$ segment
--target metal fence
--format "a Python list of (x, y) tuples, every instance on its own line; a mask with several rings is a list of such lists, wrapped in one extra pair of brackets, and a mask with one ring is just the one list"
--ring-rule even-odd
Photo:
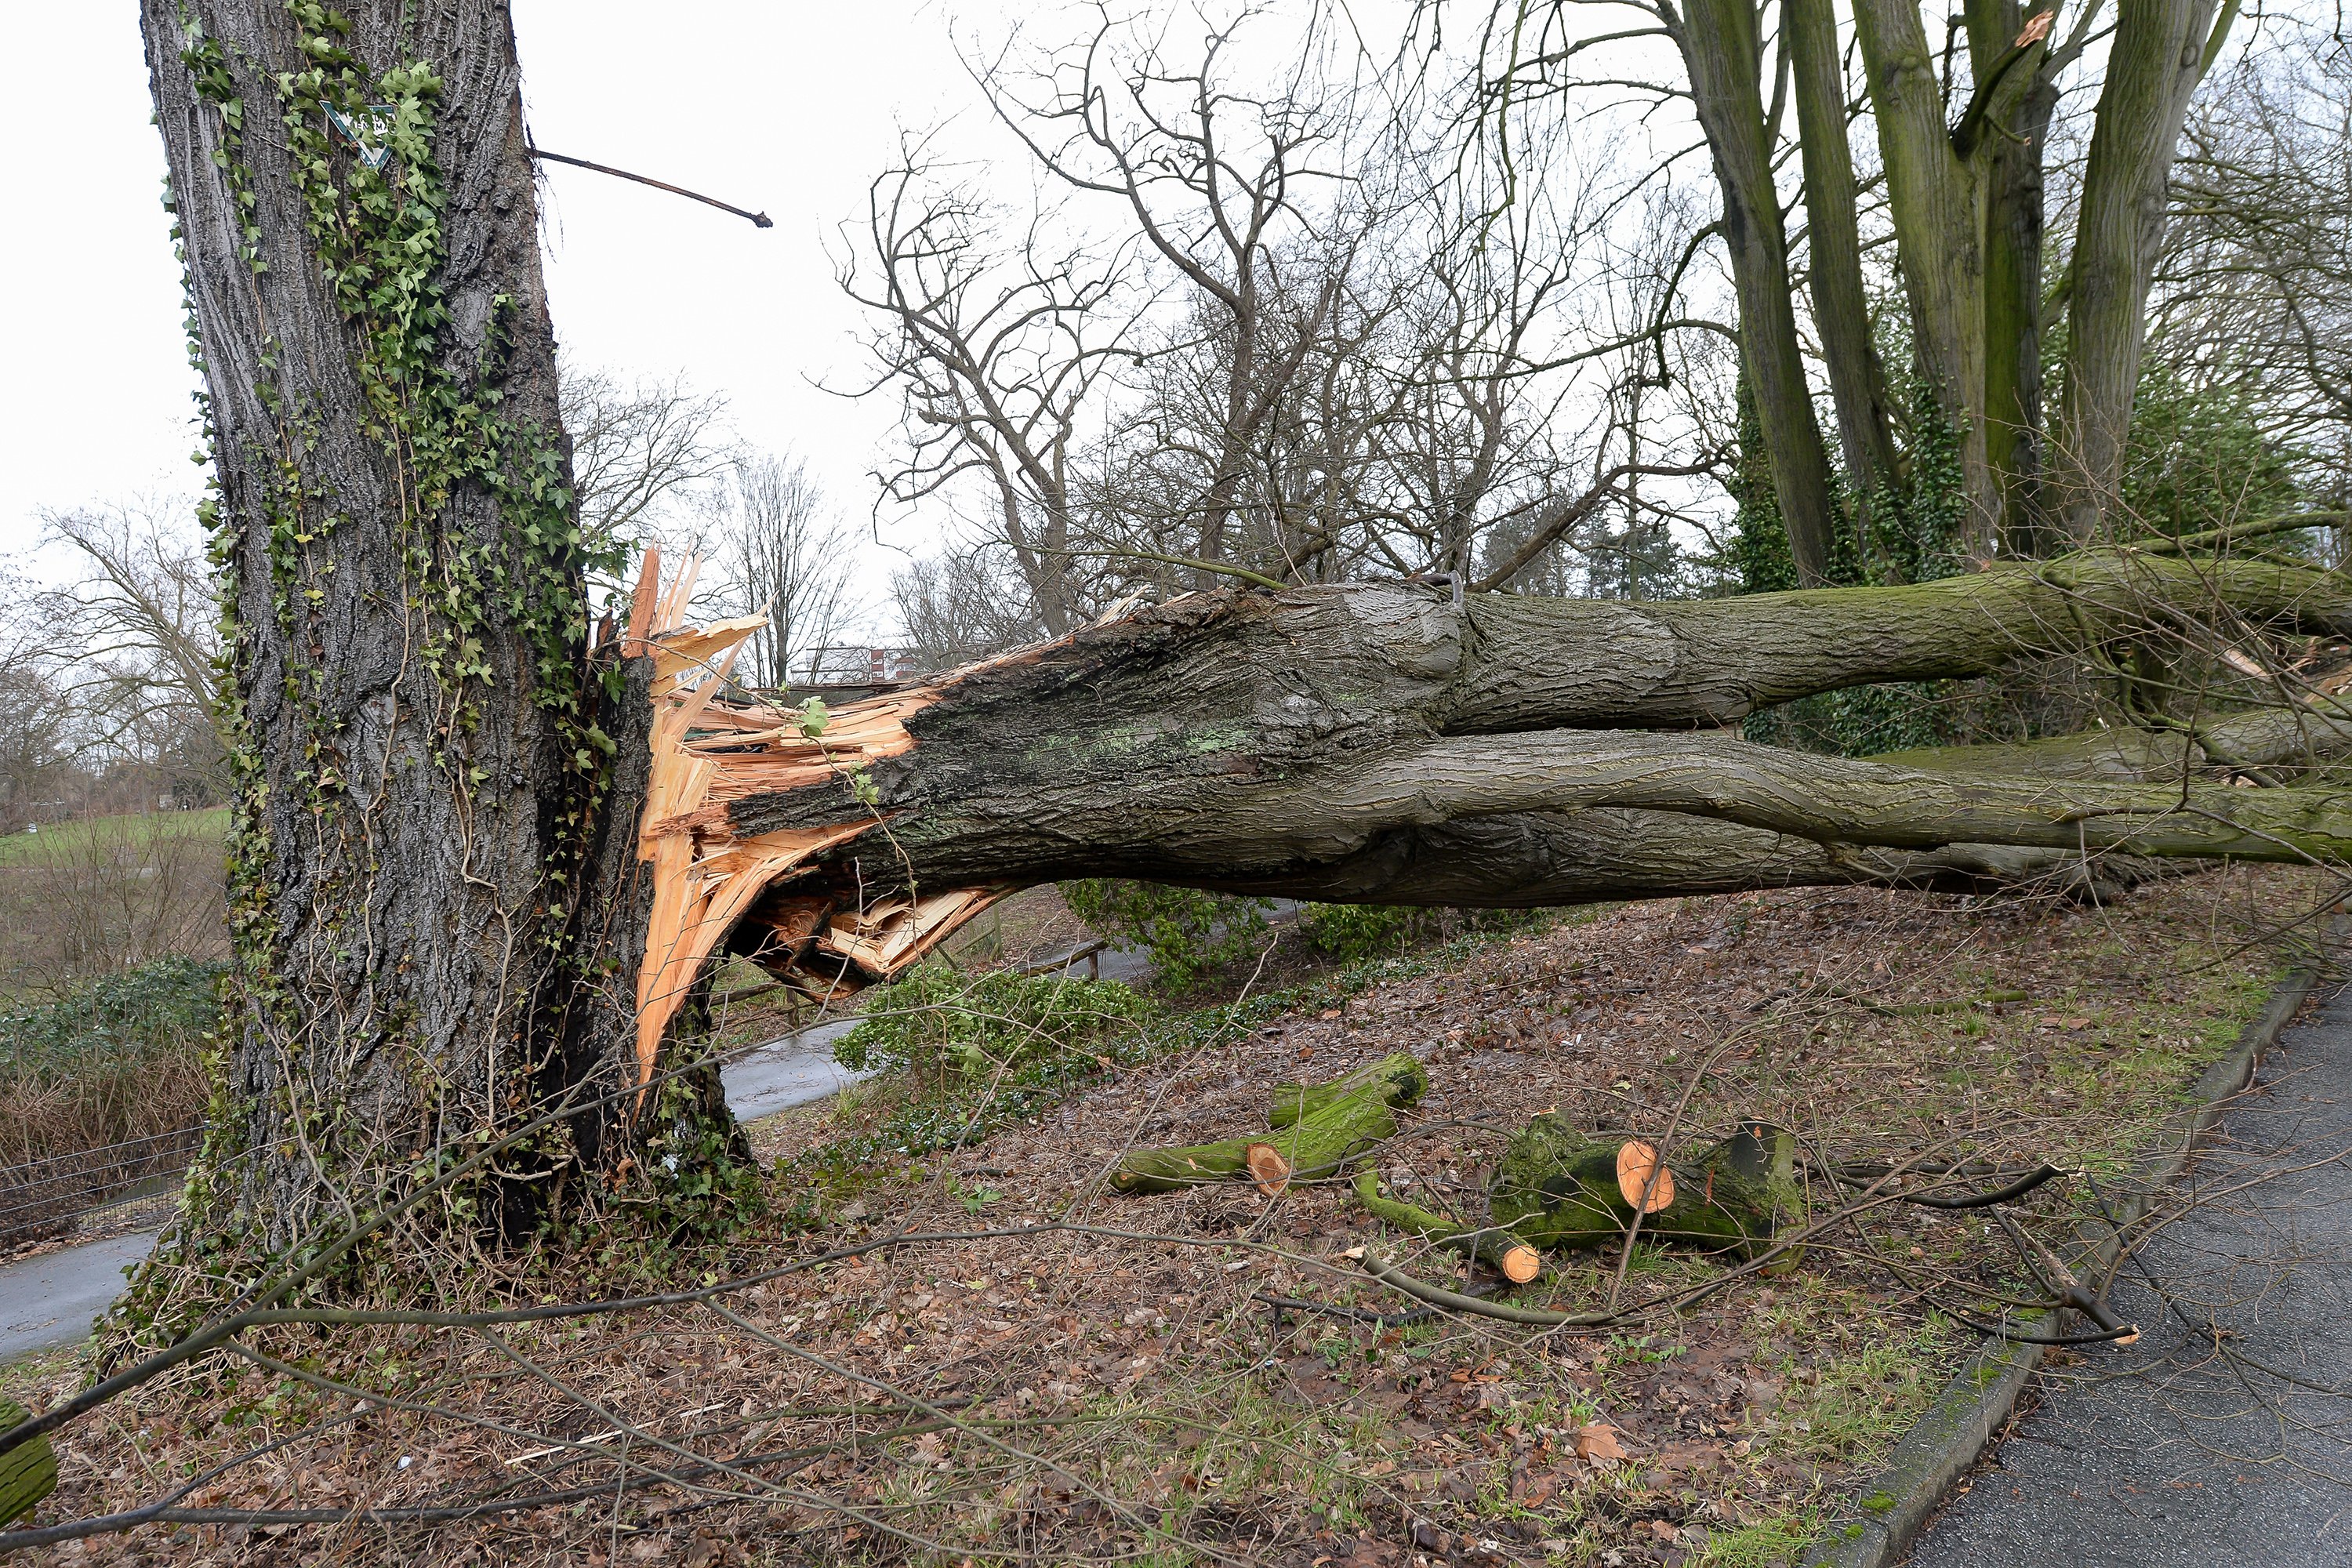
[(0, 1246), (67, 1235), (82, 1216), (96, 1209), (173, 1190), (193, 1160), (205, 1129), (194, 1126), (89, 1150), (52, 1156), (0, 1170)]

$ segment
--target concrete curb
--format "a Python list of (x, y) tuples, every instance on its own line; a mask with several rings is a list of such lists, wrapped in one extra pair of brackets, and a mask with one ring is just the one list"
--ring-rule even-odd
[[(1889, 1568), (1902, 1560), (1952, 1485), (1970, 1468), (2006, 1420), (2047, 1350), (2044, 1346), (1990, 1340), (1961, 1370), (1896, 1447), (1874, 1481), (1857, 1499), (1860, 1511), (1840, 1521), (1800, 1559), (1803, 1568)], [(2155, 1150), (2141, 1161), (2127, 1195), (2115, 1205), (2120, 1224), (2127, 1225), (2146, 1212), (2155, 1194), (2183, 1173), (2200, 1141), (2218, 1121), (2226, 1103), (2249, 1086), (2263, 1055), (2320, 983), (2317, 962), (2290, 974), (2231, 1051), (2200, 1077), (2191, 1102), (2174, 1114)], [(2092, 1251), (2101, 1275), (2114, 1260), (2117, 1233), (2105, 1228)], [(2331, 947), (2343, 931), (2339, 924), (2326, 938)]]

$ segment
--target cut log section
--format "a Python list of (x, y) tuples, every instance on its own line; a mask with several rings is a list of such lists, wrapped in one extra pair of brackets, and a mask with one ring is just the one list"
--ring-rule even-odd
[(1427, 1089), (1427, 1074), (1416, 1059), (1402, 1052), (1320, 1088), (1339, 1091), (1327, 1094), (1272, 1138), (1236, 1138), (1212, 1144), (1139, 1150), (1127, 1154), (1110, 1178), (1111, 1186), (1121, 1193), (1156, 1193), (1243, 1178), (1255, 1179), (1270, 1196), (1286, 1189), (1291, 1181), (1328, 1176), (1340, 1171), (1350, 1160), (1397, 1131), (1396, 1110), (1415, 1102)]
[(1616, 1175), (1620, 1193), (1628, 1205), (1646, 1215), (1670, 1207), (1676, 1196), (1673, 1171), (1661, 1165), (1655, 1147), (1638, 1140), (1629, 1140), (1619, 1147), (1616, 1157)]
[[(1793, 1174), (1794, 1140), (1787, 1131), (1757, 1122), (1696, 1154), (1676, 1176), (1674, 1162), (1660, 1163), (1656, 1147), (1640, 1140), (1591, 1138), (1553, 1116), (1539, 1116), (1514, 1138), (1498, 1167), (1486, 1226), (1474, 1226), (1380, 1193), (1376, 1173), (1367, 1169), (1356, 1177), (1356, 1194), (1369, 1214), (1392, 1227), (1478, 1257), (1517, 1283), (1535, 1277), (1539, 1266), (1535, 1250), (1571, 1250), (1601, 1247), (1624, 1238), (1643, 1199), (1643, 1235), (1750, 1258), (1764, 1254), (1801, 1208)], [(1766, 1271), (1781, 1273), (1801, 1260), (1801, 1249), (1791, 1247)]]
[(1287, 1190), (1292, 1173), (1290, 1163), (1273, 1144), (1263, 1142), (1251, 1142), (1244, 1150), (1244, 1164), (1249, 1173), (1255, 1181), (1262, 1194), (1268, 1197), (1279, 1196)]

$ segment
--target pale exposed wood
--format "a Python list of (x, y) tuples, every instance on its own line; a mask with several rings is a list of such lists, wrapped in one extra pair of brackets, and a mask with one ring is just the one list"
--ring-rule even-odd
[(1675, 1197), (1675, 1183), (1671, 1170), (1660, 1164), (1656, 1150), (1650, 1143), (1630, 1139), (1620, 1147), (1616, 1160), (1616, 1173), (1619, 1188), (1626, 1202), (1643, 1214), (1656, 1213), (1672, 1205)]
[(1250, 1142), (1244, 1152), (1244, 1165), (1262, 1194), (1268, 1197), (1279, 1196), (1287, 1191), (1292, 1173), (1291, 1164), (1273, 1144), (1265, 1142)]
[(862, 911), (848, 911), (835, 918), (818, 942), (819, 949), (850, 960), (869, 973), (888, 974), (930, 950), (942, 938), (1013, 889), (1002, 887), (958, 889), (909, 902), (904, 900), (885, 900)]
[(633, 593), (625, 636), (634, 642), (641, 641), (647, 637), (654, 624), (659, 585), (660, 552), (657, 545), (648, 547), (641, 567), (640, 576)]
[[(666, 591), (660, 584), (658, 554), (649, 550), (633, 604), (626, 652), (655, 659), (648, 783), (639, 826), (639, 855), (652, 879), (653, 897), (636, 989), (635, 1054), (641, 1082), (651, 1082), (664, 1037), (715, 952), (770, 889), (800, 875), (813, 858), (877, 828), (885, 814), (863, 810), (854, 818), (814, 828), (739, 833), (726, 808), (741, 798), (821, 784), (914, 746), (904, 721), (938, 699), (936, 689), (923, 689), (842, 708), (812, 737), (791, 710), (731, 705), (718, 700), (743, 642), (766, 624), (764, 616), (738, 617), (702, 628), (680, 624), (700, 561), (690, 556)], [(772, 955), (791, 981), (819, 995), (833, 994), (851, 965), (860, 982), (887, 977), (913, 963), (1012, 889), (982, 885), (912, 899), (893, 895), (865, 908), (835, 911), (828, 899), (786, 912), (785, 939)], [(830, 975), (807, 971), (813, 949), (838, 961)]]

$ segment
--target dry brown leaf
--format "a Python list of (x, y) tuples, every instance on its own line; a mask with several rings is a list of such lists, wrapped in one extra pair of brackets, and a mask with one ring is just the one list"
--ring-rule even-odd
[(1606, 1423), (1594, 1423), (1579, 1428), (1572, 1437), (1572, 1445), (1579, 1458), (1590, 1463), (1622, 1461), (1628, 1457), (1616, 1428)]

